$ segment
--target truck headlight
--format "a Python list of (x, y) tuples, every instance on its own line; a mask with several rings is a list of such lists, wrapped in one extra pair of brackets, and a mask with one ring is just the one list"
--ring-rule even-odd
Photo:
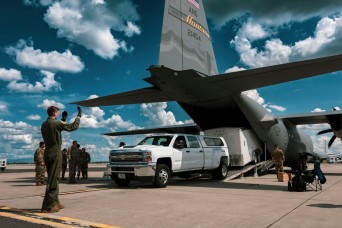
[(146, 162), (151, 162), (152, 160), (152, 152), (150, 151), (147, 151), (143, 152), (143, 161)]

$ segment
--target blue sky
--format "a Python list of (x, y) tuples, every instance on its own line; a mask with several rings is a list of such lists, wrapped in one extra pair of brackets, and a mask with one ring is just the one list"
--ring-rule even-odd
[[(52, 104), (69, 112), (69, 120), (76, 116), (76, 106), (68, 103), (93, 97), (122, 92), (149, 86), (142, 79), (150, 75), (146, 70), (150, 65), (158, 63), (159, 46), (164, 6), (164, 1), (156, 0), (59, 0), (13, 0), (0, 2), (0, 116), (0, 157), (6, 157), (12, 160), (33, 159), (33, 153), (41, 140), (40, 125), (46, 118), (46, 108)], [(220, 73), (248, 69), (342, 53), (342, 1), (301, 1), (291, 0), (282, 2), (271, 0), (247, 1), (242, 4), (237, 0), (203, 0), (208, 20), (218, 67)], [(63, 147), (69, 147), (72, 140), (76, 140), (89, 151), (94, 161), (102, 161), (107, 159), (109, 150), (115, 147), (122, 141), (132, 145), (143, 136), (115, 137), (103, 137), (101, 133), (192, 122), (190, 118), (175, 102), (164, 103), (88, 108), (84, 108), (80, 129), (71, 133), (63, 133)], [(248, 94), (270, 110), (275, 115), (280, 115), (329, 110), (336, 106), (342, 108), (342, 72), (322, 76), (248, 91)], [(314, 136), (319, 131), (330, 127), (326, 125), (311, 125), (301, 127), (312, 136), (316, 150), (323, 151), (324, 140), (328, 141), (332, 135)], [(340, 140), (336, 140), (330, 152), (339, 152), (342, 148)]]

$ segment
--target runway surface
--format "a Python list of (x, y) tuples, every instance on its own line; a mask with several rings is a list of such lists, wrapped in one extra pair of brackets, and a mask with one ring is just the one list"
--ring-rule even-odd
[(322, 191), (291, 192), (287, 191), (287, 182), (278, 182), (274, 173), (256, 177), (252, 176), (228, 181), (219, 182), (205, 178), (192, 180), (178, 179), (173, 180), (167, 188), (160, 189), (156, 188), (150, 183), (132, 182), (128, 188), (117, 187), (113, 181), (103, 176), (107, 164), (90, 164), (89, 180), (81, 180), (76, 184), (68, 184), (67, 180), (60, 183), (60, 200), (67, 207), (54, 214), (44, 214), (40, 213), (45, 187), (34, 186), (34, 164), (9, 164), (5, 172), (0, 173), (0, 223), (2, 228), (9, 227), (133, 227), (289, 227), (336, 227), (342, 224), (342, 164), (320, 164), (327, 179)]

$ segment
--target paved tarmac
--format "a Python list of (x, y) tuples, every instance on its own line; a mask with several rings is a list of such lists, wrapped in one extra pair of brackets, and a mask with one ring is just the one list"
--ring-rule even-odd
[(76, 184), (69, 184), (65, 181), (60, 182), (60, 200), (67, 207), (57, 213), (51, 214), (45, 214), (39, 213), (43, 198), (45, 187), (35, 186), (34, 177), (34, 166), (29, 164), (22, 165), (16, 164), (10, 164), (4, 173), (0, 173), (0, 227), (13, 227), (13, 221), (17, 224), (25, 223), (30, 224), (34, 227), (175, 227), (307, 227), (339, 227), (342, 222), (342, 164), (320, 164), (327, 179), (322, 191), (291, 192), (287, 191), (287, 182), (278, 182), (274, 173), (256, 177), (252, 176), (228, 181), (219, 182), (204, 178), (192, 180), (178, 179), (173, 180), (167, 188), (160, 189), (154, 188), (151, 183), (133, 182), (128, 188), (117, 187), (113, 181), (103, 177), (103, 172), (107, 169), (105, 164), (90, 164), (89, 180), (81, 180)]

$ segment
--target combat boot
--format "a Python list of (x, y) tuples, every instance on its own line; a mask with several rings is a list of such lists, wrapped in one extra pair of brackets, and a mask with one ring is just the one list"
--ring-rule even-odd
[(64, 209), (66, 207), (64, 205), (59, 203), (58, 205), (57, 203), (57, 207), (60, 209)]
[(54, 213), (59, 211), (59, 207), (57, 205), (52, 208), (50, 209), (43, 209), (42, 208), (41, 213)]

